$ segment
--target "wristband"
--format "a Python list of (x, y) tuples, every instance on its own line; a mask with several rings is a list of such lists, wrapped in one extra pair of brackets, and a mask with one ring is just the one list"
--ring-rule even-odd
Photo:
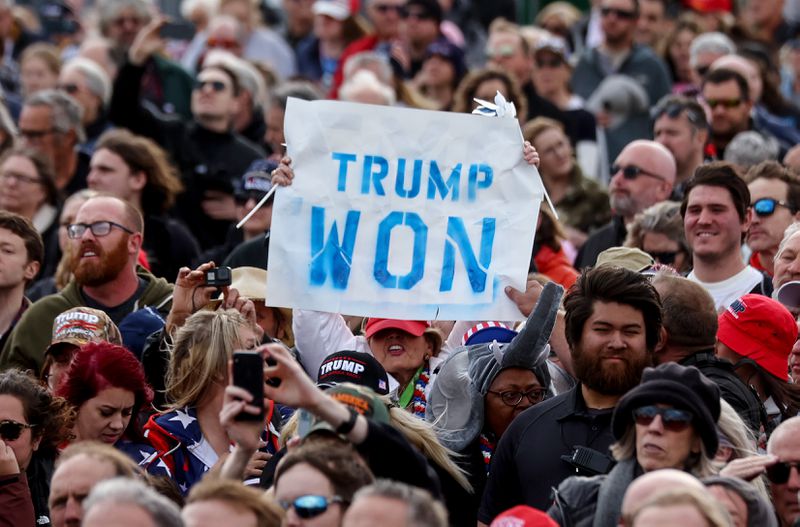
[(340, 424), (335, 430), (337, 434), (345, 436), (349, 434), (353, 429), (356, 423), (357, 419), (359, 415), (353, 408), (347, 407), (350, 415), (348, 419)]

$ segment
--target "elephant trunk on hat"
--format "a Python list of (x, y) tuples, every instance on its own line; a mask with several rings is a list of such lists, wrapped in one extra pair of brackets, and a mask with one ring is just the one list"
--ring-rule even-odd
[(498, 440), (515, 416), (523, 410), (551, 395), (549, 388), (550, 380), (547, 359), (550, 349), (548, 342), (556, 321), (557, 313), (564, 290), (560, 285), (549, 283), (545, 287), (534, 309), (521, 332), (506, 342), (491, 342), (458, 349), (443, 363), (429, 397), (426, 418), (433, 423), (440, 439), (445, 445), (456, 451), (464, 450), (484, 431)]

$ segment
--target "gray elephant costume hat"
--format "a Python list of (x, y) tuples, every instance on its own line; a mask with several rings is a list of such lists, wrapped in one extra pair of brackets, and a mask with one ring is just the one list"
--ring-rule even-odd
[(550, 376), (546, 360), (550, 350), (548, 342), (553, 329), (564, 288), (552, 282), (545, 286), (535, 307), (522, 330), (509, 343), (501, 343), (497, 341), (459, 348), (453, 352), (441, 366), (429, 396), (426, 412), (426, 419), (433, 424), (437, 436), (445, 446), (455, 451), (462, 451), (482, 432), (484, 424), (484, 399), (493, 381), (502, 370), (513, 367), (531, 370), (543, 386), (547, 388), (549, 397)]

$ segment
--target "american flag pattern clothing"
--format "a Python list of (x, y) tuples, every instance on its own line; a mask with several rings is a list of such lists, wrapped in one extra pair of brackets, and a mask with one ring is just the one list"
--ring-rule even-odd
[[(145, 427), (145, 437), (158, 454), (149, 460), (146, 469), (152, 473), (158, 473), (160, 465), (165, 465), (172, 479), (178, 486), (182, 494), (186, 495), (189, 491), (220, 458), (202, 434), (194, 407), (186, 407), (161, 414), (152, 415)], [(271, 422), (274, 404), (270, 404), (268, 415), (268, 424), (261, 438), (268, 444), (261, 450), (272, 454), (278, 451), (278, 433)]]

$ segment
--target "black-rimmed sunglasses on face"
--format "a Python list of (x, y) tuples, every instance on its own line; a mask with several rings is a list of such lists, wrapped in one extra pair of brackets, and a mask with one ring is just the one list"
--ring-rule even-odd
[(611, 168), (611, 174), (612, 176), (620, 172), (625, 179), (634, 180), (641, 175), (647, 176), (664, 181), (664, 177), (641, 168), (635, 165), (631, 165), (623, 166), (615, 163)]
[(788, 482), (791, 474), (791, 468), (794, 468), (800, 472), (800, 462), (779, 462), (766, 468), (766, 475), (769, 481), (774, 484), (784, 484)]
[(197, 80), (195, 83), (194, 88), (200, 91), (204, 90), (207, 85), (210, 85), (214, 92), (222, 92), (228, 87), (223, 81), (215, 80), (209, 80), (205, 81)]
[(665, 430), (676, 432), (682, 431), (689, 427), (693, 418), (693, 414), (685, 410), (674, 408), (663, 408), (653, 405), (648, 405), (633, 410), (633, 416), (636, 424), (643, 426), (649, 426), (654, 420), (656, 416), (661, 416), (662, 424)]
[(783, 201), (776, 200), (771, 198), (762, 198), (757, 200), (752, 204), (753, 212), (760, 217), (767, 217), (773, 215), (778, 205), (787, 208), (790, 212), (794, 212), (794, 209), (790, 205)]
[(283, 509), (288, 511), (289, 508), (294, 508), (295, 513), (301, 518), (308, 519), (316, 517), (326, 512), (330, 505), (336, 503), (342, 503), (345, 501), (339, 496), (334, 496), (330, 498), (319, 495), (305, 495), (296, 498), (293, 501), (279, 500), (279, 504)]
[(78, 223), (70, 224), (67, 228), (68, 237), (72, 239), (77, 239), (81, 238), (88, 228), (95, 237), (102, 237), (108, 235), (114, 227), (118, 228), (129, 234), (134, 234), (134, 232), (121, 224), (109, 221), (98, 221), (90, 224), (82, 223)]
[(29, 428), (33, 428), (33, 425), (26, 424), (11, 420), (0, 421), (0, 438), (5, 441), (13, 441), (19, 438), (23, 430)]

